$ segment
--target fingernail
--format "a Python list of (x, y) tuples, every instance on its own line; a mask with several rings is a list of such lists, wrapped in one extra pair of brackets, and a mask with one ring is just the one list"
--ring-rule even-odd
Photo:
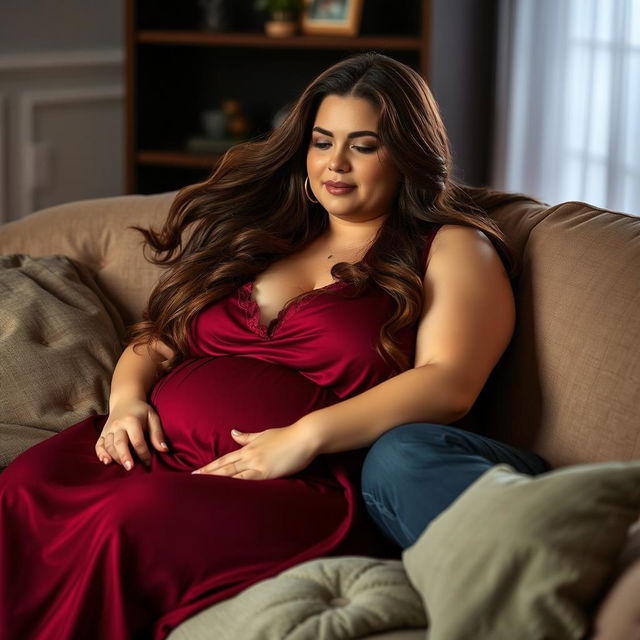
[(160, 443), (161, 447), (166, 448), (168, 448), (166, 443), (164, 442), (162, 442)]
[(200, 470), (196, 470), (191, 473), (193, 474), (200, 474), (201, 472)]
[(236, 429), (232, 429), (232, 434), (235, 435), (242, 435), (242, 433)]
[(109, 462), (109, 459), (105, 457), (102, 460), (102, 461), (106, 466)]
[(126, 469), (129, 470), (132, 468), (132, 463), (130, 461), (126, 461), (124, 466), (125, 466)]

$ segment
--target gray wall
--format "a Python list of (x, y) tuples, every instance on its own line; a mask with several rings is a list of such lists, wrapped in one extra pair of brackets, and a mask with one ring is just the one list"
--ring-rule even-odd
[(71, 51), (81, 49), (119, 48), (123, 45), (122, 0), (0, 0), (0, 53), (23, 53), (39, 51)]
[(451, 143), (454, 159), (454, 176), (470, 184), (479, 185), (489, 184), (492, 148), (495, 75), (497, 0), (432, 0), (432, 40), (430, 74), (430, 87), (440, 107)]

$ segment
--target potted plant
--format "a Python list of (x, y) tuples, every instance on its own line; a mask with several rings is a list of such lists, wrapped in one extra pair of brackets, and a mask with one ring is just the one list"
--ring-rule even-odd
[(257, 9), (270, 11), (271, 19), (265, 22), (265, 30), (268, 35), (274, 37), (285, 37), (294, 35), (298, 27), (298, 19), (303, 8), (304, 4), (304, 0), (256, 0), (255, 5)]

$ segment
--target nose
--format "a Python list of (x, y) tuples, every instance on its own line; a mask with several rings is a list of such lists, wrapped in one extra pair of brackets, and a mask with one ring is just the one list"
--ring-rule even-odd
[(330, 160), (329, 166), (329, 170), (338, 173), (344, 173), (350, 171), (350, 166), (344, 150), (337, 145), (336, 144), (335, 150)]

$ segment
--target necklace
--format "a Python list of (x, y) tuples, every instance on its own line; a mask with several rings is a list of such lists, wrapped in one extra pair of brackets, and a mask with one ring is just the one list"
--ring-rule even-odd
[(327, 255), (327, 259), (331, 259), (338, 255), (348, 253), (355, 251), (361, 252), (364, 249), (368, 250), (375, 239), (371, 239), (363, 243), (362, 242), (354, 244), (339, 248), (333, 248), (329, 247), (329, 254)]
[(327, 257), (327, 259), (332, 259), (335, 255), (336, 253), (340, 253), (348, 251), (351, 251), (355, 249), (361, 249), (368, 245), (370, 243), (367, 243), (367, 245), (358, 245), (351, 247), (347, 247), (343, 249), (339, 250), (331, 250), (330, 248), (330, 253)]

